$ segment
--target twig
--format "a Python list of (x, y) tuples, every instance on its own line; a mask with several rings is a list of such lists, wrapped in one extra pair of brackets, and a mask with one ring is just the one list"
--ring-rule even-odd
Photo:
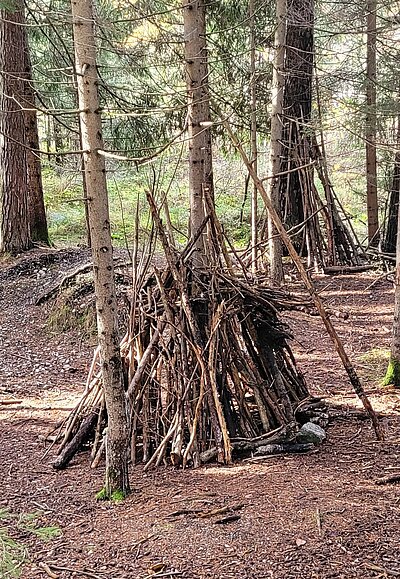
[(375, 479), (375, 484), (378, 485), (383, 485), (388, 484), (395, 483), (400, 481), (400, 474), (396, 474), (392, 475), (380, 478), (376, 480)]
[(384, 440), (384, 430), (378, 419), (376, 414), (356, 372), (344, 348), (340, 338), (328, 316), (323, 303), (305, 269), (302, 262), (291, 241), (281, 221), (279, 216), (271, 202), (262, 183), (256, 173), (244, 150), (242, 145), (234, 134), (229, 123), (223, 119), (223, 124), (227, 131), (234, 145), (240, 154), (252, 179), (260, 194), (269, 212), (271, 218), (297, 269), (304, 284), (309, 292), (314, 303), (347, 373), (355, 392), (361, 401), (372, 422), (376, 436), (378, 440)]
[(389, 575), (396, 576), (396, 577), (400, 576), (400, 571), (398, 571), (386, 568), (369, 563), (364, 563), (364, 567), (368, 569), (380, 572), (385, 575)]
[(156, 579), (162, 577), (168, 577), (181, 575), (184, 573), (177, 571), (169, 571), (171, 572), (156, 573), (145, 576), (143, 579)]
[(317, 507), (316, 512), (316, 516), (317, 528), (320, 535), (322, 534), (322, 526), (321, 515), (319, 507)]
[(51, 563), (48, 567), (57, 571), (66, 571), (77, 574), (78, 576), (80, 575), (84, 575), (93, 579), (103, 579), (105, 575), (98, 575), (91, 571), (87, 570), (75, 569), (62, 566), (58, 566)]
[(201, 518), (208, 518), (212, 517), (216, 515), (224, 514), (229, 512), (233, 512), (239, 510), (240, 510), (246, 505), (242, 504), (236, 504), (238, 505), (227, 506), (220, 508), (213, 509), (210, 511), (203, 513), (198, 516)]
[(133, 550), (156, 536), (155, 533), (152, 533), (152, 534), (146, 537), (145, 537), (138, 541), (133, 545), (132, 544), (131, 550)]
[(214, 524), (227, 524), (241, 519), (241, 516), (239, 515), (231, 515), (215, 521), (214, 520)]
[(50, 568), (47, 564), (43, 562), (39, 562), (38, 565), (39, 568), (43, 569), (44, 572), (52, 579), (58, 579), (59, 575), (56, 575), (58, 574), (52, 572)]

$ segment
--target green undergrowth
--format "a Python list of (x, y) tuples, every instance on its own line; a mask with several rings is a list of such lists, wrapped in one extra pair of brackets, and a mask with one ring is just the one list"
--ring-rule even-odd
[(359, 358), (360, 364), (360, 373), (365, 381), (374, 382), (382, 384), (382, 377), (385, 376), (389, 360), (390, 353), (388, 349), (380, 348), (374, 348), (362, 354)]
[[(182, 245), (186, 244), (187, 238), (189, 204), (187, 178), (184, 164), (176, 172), (176, 164), (173, 159), (166, 159), (158, 169), (155, 186), (152, 182), (153, 176), (148, 170), (128, 171), (120, 168), (108, 173), (108, 186), (111, 232), (114, 244), (122, 247), (133, 246), (136, 208), (139, 204), (139, 238), (143, 243), (151, 228), (148, 203), (146, 197), (146, 190), (154, 187), (156, 200), (159, 206), (167, 195), (169, 211), (176, 241)], [(57, 172), (47, 167), (43, 173), (44, 188), (50, 238), (53, 243), (66, 245), (85, 244), (86, 240), (84, 207), (82, 186), (79, 173), (63, 170)], [(226, 232), (232, 241), (239, 247), (247, 244), (250, 236), (250, 193), (245, 194), (245, 180), (238, 162), (234, 160), (219, 160), (218, 164), (218, 176), (215, 180), (215, 193), (216, 211)], [(165, 223), (165, 216), (162, 210), (161, 215)]]
[(81, 334), (84, 338), (90, 338), (97, 334), (96, 312), (93, 297), (93, 287), (91, 283), (85, 281), (81, 283), (77, 277), (77, 284), (69, 288), (64, 289), (58, 296), (49, 312), (47, 320), (47, 326), (51, 333), (57, 334), (67, 332), (71, 330), (79, 330)]
[(41, 524), (43, 517), (43, 513), (38, 511), (31, 513), (13, 513), (7, 509), (0, 509), (0, 579), (10, 579), (22, 577), (23, 568), (28, 560), (28, 550), (26, 546), (20, 539), (21, 535), (35, 536), (43, 542), (47, 542), (59, 537), (62, 533), (60, 528), (56, 526), (46, 526)]
[(45, 542), (50, 541), (61, 536), (62, 533), (60, 528), (57, 526), (40, 526), (40, 520), (42, 513), (40, 512), (36, 512), (32, 513), (23, 513), (19, 515), (18, 528), (38, 537), (41, 540)]

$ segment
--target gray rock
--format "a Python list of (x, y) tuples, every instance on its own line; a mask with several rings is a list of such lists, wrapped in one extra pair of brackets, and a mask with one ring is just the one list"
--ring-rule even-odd
[(310, 451), (314, 449), (315, 447), (313, 443), (300, 444), (291, 442), (291, 443), (274, 444), (270, 444), (258, 447), (254, 455), (256, 456), (276, 454), (289, 453), (305, 453)]
[(324, 429), (320, 426), (311, 422), (309, 422), (303, 425), (296, 436), (296, 442), (301, 443), (308, 443), (321, 444), (326, 438), (326, 433)]

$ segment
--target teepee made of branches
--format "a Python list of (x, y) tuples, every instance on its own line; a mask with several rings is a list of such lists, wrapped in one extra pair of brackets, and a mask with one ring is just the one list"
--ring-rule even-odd
[[(309, 394), (304, 379), (297, 368), (289, 343), (291, 336), (288, 326), (280, 319), (280, 312), (304, 307), (304, 301), (280, 290), (254, 283), (245, 273), (234, 268), (224, 244), (221, 228), (211, 205), (202, 226), (196, 234), (206, 236), (207, 258), (201, 267), (193, 267), (192, 255), (198, 239), (192, 239), (182, 252), (177, 252), (164, 227), (154, 197), (149, 193), (148, 198), (156, 230), (164, 252), (163, 268), (150, 266), (151, 260), (141, 258), (139, 267), (135, 260), (134, 277), (129, 324), (121, 344), (121, 352), (126, 374), (126, 388), (131, 434), (131, 458), (133, 463), (143, 462), (146, 468), (164, 463), (186, 466), (216, 460), (222, 463), (230, 463), (237, 453), (253, 448), (253, 441), (265, 440), (278, 432), (287, 440), (296, 432), (294, 411)], [(77, 447), (76, 440), (92, 439), (92, 459), (96, 465), (103, 449), (106, 432), (107, 416), (103, 398), (100, 368), (96, 351), (84, 395), (64, 426), (64, 435), (55, 466), (60, 469), (69, 461)]]

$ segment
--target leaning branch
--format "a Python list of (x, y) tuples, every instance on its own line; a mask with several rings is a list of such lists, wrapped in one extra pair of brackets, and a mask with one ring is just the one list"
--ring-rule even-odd
[(278, 214), (273, 207), (262, 182), (258, 177), (253, 168), (241, 144), (233, 132), (228, 121), (221, 117), (222, 123), (226, 130), (233, 144), (240, 154), (249, 173), (263, 200), (273, 222), (279, 234), (299, 272), (300, 276), (306, 287), (320, 315), (323, 322), (347, 373), (355, 392), (361, 401), (366, 411), (370, 417), (378, 440), (384, 440), (384, 432), (369, 399), (366, 394), (358, 376), (328, 315), (323, 303), (305, 269), (286, 231)]

